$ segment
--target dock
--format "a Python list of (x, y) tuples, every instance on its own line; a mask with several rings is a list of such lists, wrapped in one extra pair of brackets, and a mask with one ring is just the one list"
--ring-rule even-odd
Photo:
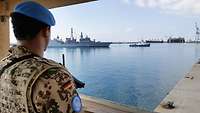
[(176, 85), (168, 94), (164, 99), (156, 108), (154, 111), (156, 112), (163, 113), (200, 113), (200, 64), (196, 63), (198, 64), (194, 64), (194, 65), (189, 73), (184, 76)]
[(153, 112), (149, 112), (132, 106), (123, 105), (118, 103), (113, 102), (108, 100), (96, 98), (97, 97), (88, 96), (81, 94), (80, 95), (82, 100), (83, 106), (83, 111), (80, 113), (151, 113)]

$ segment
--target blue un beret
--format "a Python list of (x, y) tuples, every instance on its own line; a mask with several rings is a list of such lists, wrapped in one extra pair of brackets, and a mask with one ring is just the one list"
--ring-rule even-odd
[(43, 6), (35, 2), (31, 1), (25, 1), (27, 2), (23, 2), (17, 5), (15, 8), (13, 13), (19, 13), (24, 15), (35, 19), (46, 24), (50, 26), (54, 26), (55, 24), (55, 20), (52, 13), (46, 8)]

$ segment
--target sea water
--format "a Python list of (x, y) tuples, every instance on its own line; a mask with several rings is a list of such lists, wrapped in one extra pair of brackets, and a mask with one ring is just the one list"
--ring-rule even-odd
[(162, 44), (153, 44), (149, 47), (139, 47), (137, 48), (126, 45), (112, 45), (108, 48), (48, 48), (45, 53), (45, 57), (56, 61), (62, 64), (62, 54), (65, 54), (65, 65), (68, 70), (77, 78), (82, 81), (86, 83), (85, 88), (79, 90), (79, 92), (88, 95), (110, 100), (116, 102), (123, 104), (130, 105), (145, 109), (151, 111), (158, 105), (171, 89), (175, 86), (177, 82), (187, 74), (191, 69), (193, 64), (197, 62), (200, 57), (200, 44), (168, 44), (164, 43)]

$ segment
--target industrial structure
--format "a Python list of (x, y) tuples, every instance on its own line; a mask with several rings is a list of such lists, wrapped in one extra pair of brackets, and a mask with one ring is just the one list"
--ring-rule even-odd
[(198, 23), (195, 23), (196, 33), (195, 38), (195, 42), (199, 42), (200, 40), (200, 30), (197, 24)]

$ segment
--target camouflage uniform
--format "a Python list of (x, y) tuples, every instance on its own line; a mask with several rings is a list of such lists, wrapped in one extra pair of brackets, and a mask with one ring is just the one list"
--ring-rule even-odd
[[(1, 72), (0, 79), (0, 113), (73, 113), (72, 104), (71, 106), (72, 97), (78, 95), (76, 91), (74, 81), (70, 73), (61, 65), (53, 61), (45, 59), (35, 55), (29, 50), (21, 46), (17, 46), (9, 50), (9, 55), (0, 62), (0, 68)], [(4, 67), (7, 65), (15, 60), (15, 63), (6, 68)], [(20, 61), (16, 62), (16, 60), (28, 56), (27, 58)], [(33, 57), (28, 57), (33, 54)]]

